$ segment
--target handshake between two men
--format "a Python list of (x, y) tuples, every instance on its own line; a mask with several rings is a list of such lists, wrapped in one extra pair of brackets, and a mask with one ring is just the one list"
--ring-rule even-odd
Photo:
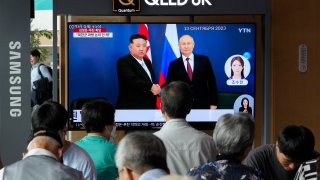
[(151, 93), (152, 91), (153, 95), (159, 95), (161, 91), (161, 88), (159, 84), (153, 84), (151, 88)]

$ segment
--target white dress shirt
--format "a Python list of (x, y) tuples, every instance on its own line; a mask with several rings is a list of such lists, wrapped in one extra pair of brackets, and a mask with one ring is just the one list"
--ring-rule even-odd
[(168, 175), (167, 172), (161, 169), (152, 169), (148, 171), (147, 171), (140, 176), (139, 179), (140, 180), (157, 180), (163, 176)]
[(143, 68), (148, 75), (152, 83), (152, 79), (151, 74), (148, 68), (143, 59), (141, 60), (138, 59), (133, 56), (136, 60)]
[(154, 133), (158, 137), (162, 140), (166, 148), (167, 152), (167, 163), (170, 170), (170, 174), (176, 174), (183, 175), (187, 173), (189, 169), (195, 166), (209, 162), (213, 162), (217, 154), (217, 150), (212, 137), (208, 135), (203, 132), (197, 130), (190, 126), (188, 122), (184, 119), (171, 119), (166, 122), (160, 130)]
[[(35, 85), (34, 87), (33, 82), (38, 80), (42, 78), (41, 77), (38, 71), (38, 70), (40, 63), (35, 63), (37, 64), (32, 65), (31, 72), (31, 86), (34, 90), (35, 89)], [(52, 81), (52, 78), (46, 66), (45, 65), (41, 65), (40, 68), (41, 74), (42, 72), (43, 77), (47, 77), (49, 81)]]
[[(188, 57), (189, 59), (189, 63), (191, 67), (193, 73), (194, 69), (194, 54), (193, 53)], [(187, 62), (186, 58), (188, 58), (186, 56), (182, 55), (183, 62), (186, 70), (187, 72)]]

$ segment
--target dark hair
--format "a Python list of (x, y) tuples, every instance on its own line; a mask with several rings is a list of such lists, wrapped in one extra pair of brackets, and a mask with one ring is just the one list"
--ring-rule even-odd
[[(231, 68), (231, 79), (233, 77), (234, 73), (232, 69), (232, 65), (234, 61), (239, 61), (243, 68), (244, 66), (244, 61), (240, 56), (237, 56), (233, 57), (230, 64)], [(241, 78), (244, 78), (244, 67), (241, 72)]]
[(130, 39), (130, 43), (133, 43), (133, 40), (136, 39), (142, 39), (147, 40), (146, 36), (139, 34), (133, 34), (135, 35), (131, 35)]
[(41, 53), (37, 50), (32, 50), (30, 54), (33, 56), (38, 57), (40, 57)]
[(63, 130), (63, 129), (66, 125), (68, 118), (68, 114), (65, 108), (60, 104), (56, 102), (48, 101), (46, 101), (38, 107), (32, 114), (32, 128), (35, 129), (40, 128), (56, 130)]
[(161, 93), (161, 110), (167, 113), (167, 115), (171, 118), (186, 118), (187, 114), (189, 114), (190, 111), (192, 106), (192, 94), (189, 86), (185, 82), (179, 81), (173, 81), (167, 85), (162, 88)]
[(249, 104), (250, 106), (248, 98), (244, 97), (241, 101), (241, 105), (244, 109), (243, 101), (244, 103), (244, 100), (247, 100), (248, 104), (247, 107), (250, 107)]
[(281, 130), (278, 136), (278, 145), (280, 152), (286, 155), (291, 161), (299, 163), (303, 162), (307, 160), (312, 156), (314, 151), (315, 141), (313, 133), (307, 128), (303, 126), (289, 125)]
[(81, 115), (81, 119), (83, 124), (85, 128), (88, 133), (93, 132), (98, 132), (100, 133), (104, 131), (106, 125), (113, 125), (114, 123), (114, 118), (115, 110), (114, 106), (110, 103), (106, 101), (102, 100), (96, 100), (98, 101), (93, 101), (85, 103), (82, 108)]

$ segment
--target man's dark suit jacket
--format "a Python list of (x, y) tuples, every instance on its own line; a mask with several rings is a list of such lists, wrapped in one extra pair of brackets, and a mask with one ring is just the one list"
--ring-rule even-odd
[(117, 63), (117, 70), (119, 86), (119, 95), (117, 105), (116, 107), (119, 109), (154, 109), (156, 104), (156, 96), (150, 91), (153, 84), (154, 78), (154, 73), (152, 67), (152, 65), (150, 61), (145, 58), (144, 61), (148, 68), (151, 74), (152, 82), (148, 75), (140, 64), (136, 60), (131, 54), (125, 56), (120, 58)]
[(192, 82), (189, 78), (186, 70), (184, 65), (182, 57), (175, 60), (170, 63), (168, 73), (166, 80), (165, 85), (170, 83), (170, 82), (179, 80), (185, 82), (190, 86), (192, 93), (193, 98), (193, 102), (192, 109), (206, 109), (210, 108), (210, 105), (217, 105), (217, 92), (216, 81), (214, 73), (209, 59), (207, 56), (199, 55), (194, 54), (194, 67), (192, 77)]

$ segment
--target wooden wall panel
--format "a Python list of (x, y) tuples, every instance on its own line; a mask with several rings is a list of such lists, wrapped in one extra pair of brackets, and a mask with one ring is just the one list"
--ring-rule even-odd
[[(316, 137), (316, 146), (319, 150), (320, 144), (320, 133), (319, 129), (320, 125), (320, 111), (318, 111), (320, 99), (320, 44), (319, 13), (320, 1), (312, 0), (303, 1), (277, 0), (273, 0), (271, 4), (271, 49), (272, 85), (271, 114), (272, 113), (271, 125), (272, 129), (272, 140), (275, 142), (279, 130), (289, 124), (298, 124), (306, 126), (312, 130)], [(304, 73), (298, 72), (298, 46), (303, 43), (308, 46), (308, 70)]]

